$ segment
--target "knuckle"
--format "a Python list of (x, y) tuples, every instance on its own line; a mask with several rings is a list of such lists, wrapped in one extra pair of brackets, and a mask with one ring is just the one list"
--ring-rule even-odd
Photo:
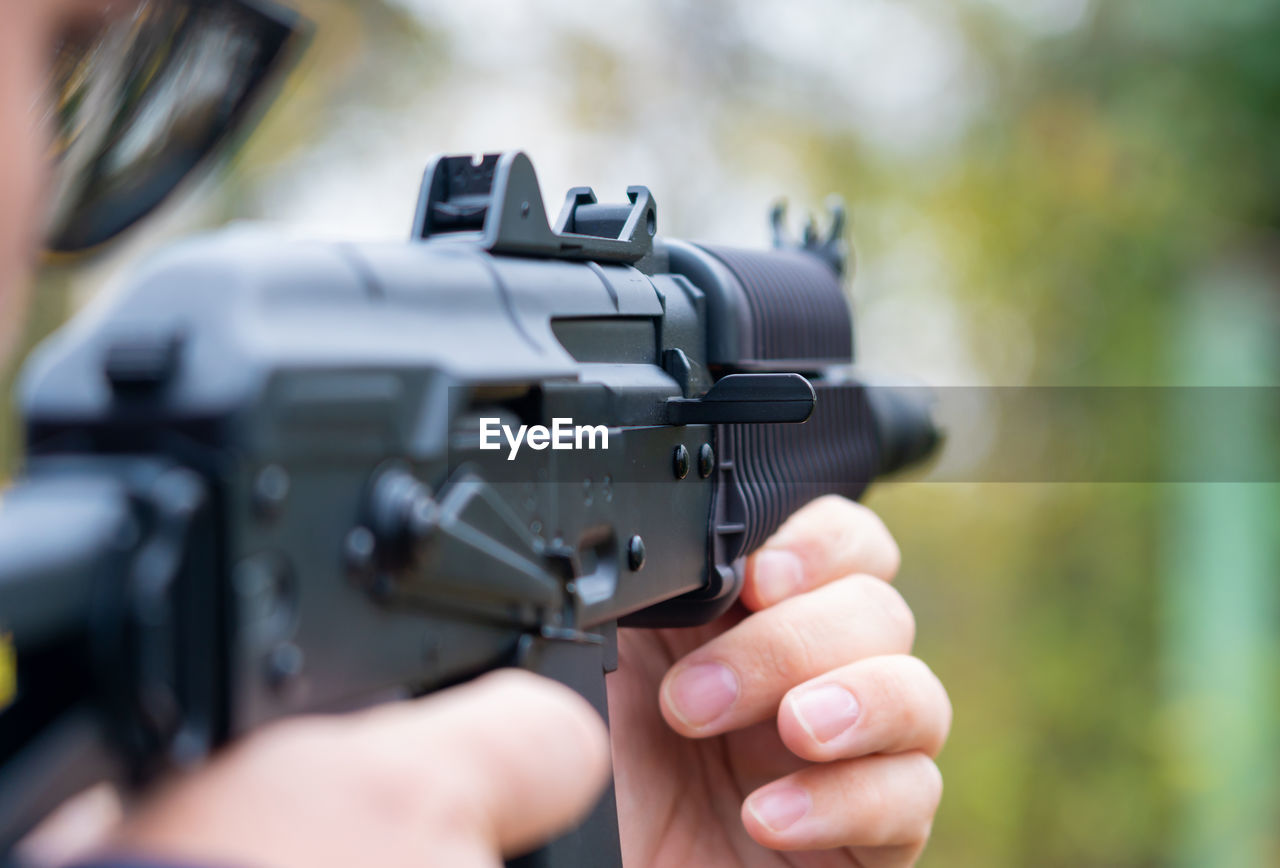
[(861, 504), (854, 504), (858, 509), (855, 518), (859, 535), (868, 547), (874, 547), (894, 573), (901, 561), (901, 551), (889, 528), (876, 512)]
[(898, 824), (897, 816), (898, 812), (881, 784), (867, 781), (858, 785), (853, 802), (856, 806), (856, 812), (865, 831), (866, 844), (881, 844), (890, 842), (894, 836), (893, 831)]
[(901, 551), (890, 531), (881, 518), (872, 510), (860, 504), (852, 503), (857, 510), (850, 514), (842, 527), (840, 542), (851, 562), (862, 564), (868, 572), (874, 572), (882, 579), (888, 580), (896, 576), (901, 563)]
[(883, 555), (886, 573), (890, 577), (896, 576), (901, 566), (902, 558), (901, 549), (889, 530), (877, 515), (876, 520), (882, 532), (882, 539)]
[(876, 573), (883, 579), (892, 579), (901, 564), (901, 551), (888, 528), (878, 514), (865, 505), (838, 495), (828, 494), (813, 500), (789, 518), (774, 537), (772, 544), (809, 552), (810, 557), (825, 557), (846, 565), (861, 564), (867, 571)]
[(876, 512), (862, 503), (837, 496), (831, 496), (840, 503), (839, 507), (832, 506), (833, 515), (838, 510), (846, 526), (864, 537), (873, 534), (883, 537), (891, 541), (892, 537), (886, 525)]
[(875, 584), (874, 597), (881, 610), (883, 616), (892, 627), (895, 633), (903, 638), (908, 649), (913, 644), (916, 633), (916, 623), (914, 614), (901, 593), (890, 585), (877, 580)]
[(855, 514), (860, 510), (867, 510), (864, 506), (843, 496), (835, 494), (825, 494), (811, 501), (806, 509), (811, 510), (835, 513)]
[(918, 766), (917, 776), (919, 777), (925, 811), (920, 820), (921, 825), (919, 831), (918, 838), (922, 840), (927, 838), (943, 793), (943, 779), (940, 769), (932, 759), (924, 754), (916, 754)]
[(846, 519), (849, 523), (858, 525), (863, 529), (876, 528), (888, 534), (887, 528), (883, 521), (874, 510), (859, 502), (836, 496), (835, 499), (842, 502)]
[(840, 495), (827, 494), (810, 501), (790, 516), (779, 530), (777, 536), (783, 540), (825, 545), (831, 544), (830, 534), (834, 528), (842, 533), (859, 523), (862, 511), (870, 512), (867, 508)]
[(928, 709), (938, 704), (937, 700), (941, 697), (946, 705), (946, 692), (937, 676), (928, 665), (918, 657), (904, 654), (894, 656), (895, 666), (895, 677), (900, 694), (913, 698), (914, 704)]
[(950, 731), (953, 713), (951, 701), (945, 686), (929, 665), (918, 657), (907, 657), (909, 674), (917, 700), (914, 704), (921, 712), (929, 717), (929, 727), (934, 737), (930, 745), (931, 751), (935, 754), (940, 750)]
[(886, 659), (887, 665), (881, 674), (880, 694), (879, 699), (888, 709), (887, 717), (891, 722), (894, 732), (903, 738), (915, 739), (921, 731), (927, 728), (929, 704), (921, 687), (921, 666), (915, 658), (902, 654)]
[(949, 735), (953, 719), (953, 708), (947, 689), (941, 680), (927, 664), (917, 658), (909, 658), (915, 661), (919, 671), (919, 682), (929, 695), (922, 704), (932, 709), (936, 717), (934, 729), (934, 740), (930, 746), (931, 755), (935, 755), (940, 752)]
[[(423, 787), (412, 775), (405, 774), (403, 763), (398, 764), (383, 751), (368, 751), (363, 758), (362, 766), (352, 783), (352, 789), (361, 803), (379, 816), (397, 821), (411, 821), (419, 819), (411, 807), (421, 805), (424, 796)], [(452, 804), (461, 804), (461, 800), (455, 800)]]
[[(352, 733), (352, 737), (360, 739), (358, 746), (353, 745), (352, 755), (359, 758), (344, 778), (345, 789), (352, 794), (352, 804), (359, 804), (366, 813), (391, 826), (407, 828), (416, 827), (458, 831), (482, 828), (486, 811), (485, 781), (493, 779), (488, 768), (472, 753), (455, 744), (443, 743), (407, 756), (399, 740), (385, 741)], [(433, 786), (431, 781), (451, 780), (449, 789)]]
[(930, 685), (937, 680), (931, 669), (921, 658), (909, 655), (903, 654), (894, 656), (898, 678), (905, 683), (912, 685)]
[(862, 504), (836, 495), (829, 495), (819, 501), (820, 507), (826, 515), (826, 522), (838, 529), (834, 543), (850, 547), (860, 540), (864, 540), (869, 536), (868, 531), (883, 525), (874, 512)]
[(290, 770), (303, 765), (313, 765), (331, 755), (330, 749), (337, 732), (331, 721), (318, 717), (300, 717), (270, 723), (237, 746), (235, 759), (244, 766), (270, 774), (283, 770)]
[(809, 630), (807, 619), (777, 618), (775, 626), (775, 634), (771, 641), (758, 643), (757, 663), (765, 682), (778, 682), (792, 686), (816, 673), (816, 667), (820, 652), (820, 640)]
[[(417, 751), (407, 755), (399, 738), (381, 738), (370, 728), (356, 728), (348, 732), (340, 761), (343, 771), (332, 783), (354, 793), (353, 804), (360, 804), (375, 815), (397, 823), (423, 823), (428, 817), (435, 818), (443, 806), (436, 803), (425, 773), (437, 769), (442, 763), (432, 761), (434, 751)], [(455, 798), (450, 806), (465, 806), (466, 799)]]
[(303, 781), (316, 782), (327, 788), (340, 789), (360, 786), (362, 773), (358, 766), (348, 761), (343, 726), (323, 717), (292, 718), (271, 723), (234, 744), (217, 762), (220, 776), (237, 790), (259, 793), (284, 802), (304, 801), (315, 798), (315, 790)]
[(894, 743), (920, 749), (931, 757), (940, 753), (950, 732), (952, 709), (948, 695), (941, 682), (926, 663), (918, 658), (906, 655), (896, 655), (885, 659), (888, 665), (879, 674), (875, 697), (884, 723), (896, 734)]
[(850, 577), (846, 580), (848, 592), (855, 596), (850, 604), (859, 607), (872, 606), (894, 636), (903, 640), (908, 649), (914, 642), (916, 627), (915, 618), (911, 609), (899, 591), (887, 583), (875, 577), (863, 574)]
[(901, 845), (919, 843), (928, 839), (942, 793), (942, 776), (935, 763), (923, 753), (916, 752), (897, 756), (894, 776), (898, 782), (890, 783), (888, 778), (881, 778), (875, 783), (864, 786), (858, 795), (859, 811), (866, 824), (867, 843), (882, 845)]

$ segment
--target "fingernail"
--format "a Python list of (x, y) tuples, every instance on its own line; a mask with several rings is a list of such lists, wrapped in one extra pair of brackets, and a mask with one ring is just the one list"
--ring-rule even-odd
[(838, 684), (823, 684), (793, 695), (790, 702), (796, 718), (809, 734), (820, 743), (828, 742), (848, 729), (856, 722), (860, 709), (858, 701), (850, 691)]
[(804, 789), (791, 785), (781, 785), (761, 792), (750, 798), (747, 803), (748, 810), (764, 825), (774, 832), (781, 832), (793, 825), (810, 810), (812, 803), (809, 795)]
[(675, 677), (669, 684), (667, 690), (668, 703), (673, 712), (685, 723), (694, 727), (704, 726), (724, 714), (737, 698), (739, 690), (738, 681), (734, 673), (726, 666), (719, 664), (699, 664), (688, 668)]
[(800, 588), (803, 580), (803, 567), (800, 558), (790, 551), (767, 549), (757, 553), (754, 564), (754, 576), (758, 594), (763, 604), (770, 605), (788, 597)]

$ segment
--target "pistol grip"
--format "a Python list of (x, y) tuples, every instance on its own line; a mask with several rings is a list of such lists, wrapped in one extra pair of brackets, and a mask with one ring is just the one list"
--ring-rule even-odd
[[(517, 651), (516, 665), (566, 684), (588, 700), (608, 724), (608, 716), (605, 674), (617, 667), (616, 626), (611, 624), (599, 634), (544, 628), (541, 634), (528, 634), (521, 638)], [(508, 861), (509, 868), (622, 868), (615, 793), (612, 779), (598, 802), (580, 826), (535, 851)]]

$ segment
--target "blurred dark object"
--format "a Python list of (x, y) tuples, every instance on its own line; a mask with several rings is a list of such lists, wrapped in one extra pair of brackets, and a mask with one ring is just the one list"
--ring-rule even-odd
[(131, 14), (84, 38), (65, 37), (54, 62), (51, 125), (54, 137), (55, 197), (46, 235), (50, 250), (78, 251), (105, 243), (147, 215), (233, 134), (242, 131), (299, 42), (303, 19), (283, 7), (261, 0), (148, 0)]

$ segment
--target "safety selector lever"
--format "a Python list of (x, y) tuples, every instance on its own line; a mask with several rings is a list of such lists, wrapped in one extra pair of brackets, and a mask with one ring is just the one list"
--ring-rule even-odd
[(812, 414), (816, 405), (816, 394), (812, 385), (804, 376), (794, 373), (760, 373), (756, 374), (735, 374), (724, 376), (701, 398), (669, 398), (667, 402), (669, 424), (801, 423), (807, 420)]

